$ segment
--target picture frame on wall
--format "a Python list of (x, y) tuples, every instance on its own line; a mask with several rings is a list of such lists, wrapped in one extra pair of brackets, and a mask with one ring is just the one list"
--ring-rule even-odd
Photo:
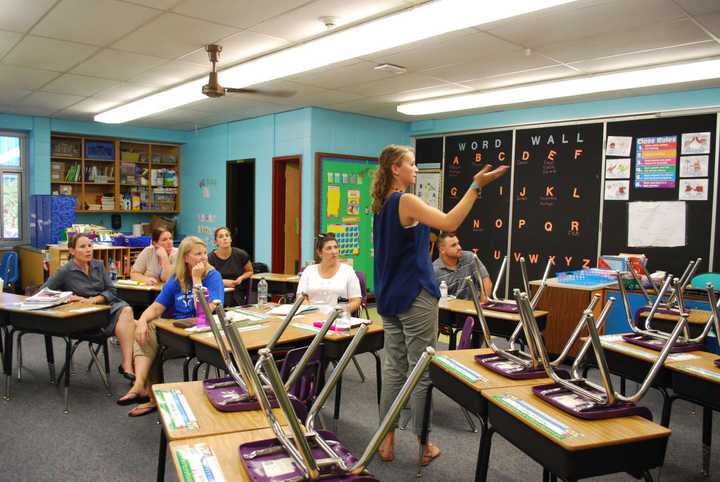
[(414, 193), (429, 205), (438, 209), (442, 210), (442, 198), (441, 194), (442, 186), (442, 173), (441, 169), (422, 169), (418, 171), (414, 189)]

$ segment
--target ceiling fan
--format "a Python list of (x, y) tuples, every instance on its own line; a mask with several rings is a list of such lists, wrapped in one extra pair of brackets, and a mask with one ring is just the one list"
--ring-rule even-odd
[(202, 89), (202, 93), (207, 96), (213, 98), (222, 97), (228, 93), (253, 94), (261, 95), (271, 97), (289, 97), (295, 94), (295, 91), (287, 90), (272, 90), (248, 88), (233, 88), (221, 86), (218, 81), (218, 74), (216, 70), (216, 65), (219, 60), (220, 53), (222, 50), (222, 46), (215, 44), (207, 44), (205, 49), (212, 64), (212, 70), (209, 74), (209, 79), (207, 84), (203, 85)]

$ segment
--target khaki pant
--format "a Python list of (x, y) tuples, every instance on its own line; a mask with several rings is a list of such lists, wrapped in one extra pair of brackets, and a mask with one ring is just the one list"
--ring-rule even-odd
[[(382, 378), (382, 391), (379, 412), (382, 420), (422, 354), (428, 346), (435, 348), (437, 339), (438, 323), (438, 300), (423, 289), (406, 312), (393, 316), (382, 316), (384, 325), (384, 358)], [(413, 430), (419, 437), (422, 431), (423, 415), (430, 378), (427, 370), (412, 392), (409, 403), (413, 419)], [(396, 423), (392, 428), (396, 428)]]
[(150, 384), (161, 382), (160, 367), (161, 361), (157, 355), (158, 353), (158, 343), (155, 322), (153, 321), (148, 324), (148, 338), (143, 347), (141, 346), (135, 340), (133, 347), (133, 351), (134, 357), (143, 356), (148, 358), (151, 362), (151, 367), (147, 382)]

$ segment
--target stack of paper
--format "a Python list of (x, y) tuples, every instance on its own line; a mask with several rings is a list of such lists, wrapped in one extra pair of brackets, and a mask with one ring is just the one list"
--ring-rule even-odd
[(61, 304), (66, 303), (73, 294), (71, 291), (56, 291), (48, 288), (44, 288), (34, 295), (26, 299), (21, 305), (21, 309), (34, 310), (41, 309)]

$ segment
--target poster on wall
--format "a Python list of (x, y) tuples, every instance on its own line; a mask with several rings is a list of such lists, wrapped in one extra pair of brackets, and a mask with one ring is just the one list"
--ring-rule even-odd
[(680, 159), (680, 177), (708, 177), (708, 155), (704, 156), (682, 156)]
[(428, 170), (420, 170), (417, 174), (415, 185), (416, 195), (422, 199), (429, 205), (438, 209), (441, 209), (440, 200), (441, 178), (441, 170), (437, 169), (430, 169)]
[(629, 180), (606, 180), (605, 183), (605, 191), (604, 200), (628, 200), (630, 188), (629, 187)]
[(708, 198), (708, 179), (680, 179), (679, 196), (679, 200), (694, 201), (706, 201)]
[(630, 175), (630, 158), (606, 158), (606, 164), (605, 175), (606, 179), (629, 179)]
[(696, 133), (682, 133), (682, 142), (681, 153), (682, 155), (695, 154), (706, 154), (710, 152), (711, 136), (711, 132), (700, 132)]
[(597, 252), (599, 217), (597, 206), (600, 198), (603, 162), (603, 124), (570, 125), (520, 130), (516, 131), (515, 152), (515, 176), (511, 255), (511, 288), (521, 286), (521, 279), (518, 261), (520, 257), (526, 258), (529, 278), (537, 279), (541, 276), (548, 258), (554, 260), (553, 272), (573, 270), (594, 265)]
[(635, 177), (635, 187), (642, 189), (653, 188), (672, 189), (676, 187), (677, 141), (677, 136), (659, 136), (637, 138)]
[(629, 156), (631, 151), (632, 137), (622, 136), (608, 136), (606, 146), (606, 156)]
[[(511, 164), (513, 134), (511, 130), (504, 131), (477, 133), (446, 137), (445, 142), (445, 157), (443, 169), (443, 209), (446, 213), (455, 206), (468, 189), (474, 175), (486, 164), (490, 164), (494, 167)], [(463, 249), (475, 252), (488, 269), (494, 281), (503, 258), (507, 252), (511, 172), (507, 172), (504, 176), (483, 189), (481, 196), (475, 203), (466, 219), (457, 231), (458, 238)]]

